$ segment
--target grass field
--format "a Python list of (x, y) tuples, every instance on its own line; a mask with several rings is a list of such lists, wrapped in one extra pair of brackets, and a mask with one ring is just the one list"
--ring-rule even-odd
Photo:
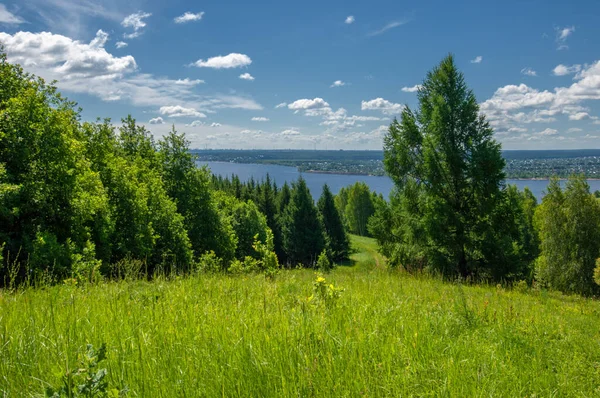
[(155, 397), (178, 396), (306, 397), (313, 396), (351, 397), (362, 396), (499, 396), (524, 397), (600, 396), (600, 305), (598, 301), (540, 291), (516, 292), (493, 286), (465, 286), (387, 271), (372, 239), (353, 237), (353, 265), (342, 266), (323, 277), (342, 291), (339, 298), (321, 299), (312, 291), (316, 276), (311, 270), (282, 271), (273, 281), (259, 275), (237, 276), (204, 275), (167, 280), (108, 283), (89, 287), (61, 286), (12, 293), (0, 292), (0, 393), (11, 398), (41, 394), (47, 385), (57, 386), (66, 370), (75, 368), (87, 344), (106, 344), (108, 358), (100, 367), (106, 367), (111, 386), (129, 386), (129, 396)]

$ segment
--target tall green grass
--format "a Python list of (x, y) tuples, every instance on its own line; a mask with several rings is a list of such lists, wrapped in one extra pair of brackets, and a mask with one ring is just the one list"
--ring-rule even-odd
[(352, 237), (358, 252), (354, 254), (355, 266), (343, 266), (324, 276), (328, 282), (345, 289), (333, 305), (327, 305), (313, 295), (314, 272), (308, 270), (284, 271), (271, 281), (260, 275), (242, 276), (203, 275), (150, 282), (112, 282), (89, 287), (59, 286), (8, 293), (0, 291), (0, 393), (13, 398), (42, 393), (48, 384), (56, 386), (67, 369), (72, 369), (86, 345), (106, 343), (108, 359), (105, 364), (111, 386), (129, 386), (130, 396), (158, 397), (177, 396), (274, 396), (349, 396), (600, 396), (600, 302), (539, 291), (520, 293), (495, 287), (458, 285), (386, 271), (378, 257), (375, 261), (374, 244), (370, 239)]

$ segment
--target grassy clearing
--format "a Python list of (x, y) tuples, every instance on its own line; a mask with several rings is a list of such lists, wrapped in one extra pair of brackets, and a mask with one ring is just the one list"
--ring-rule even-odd
[(71, 369), (87, 344), (107, 343), (109, 382), (115, 386), (128, 385), (131, 396), (371, 396), (600, 396), (600, 302), (545, 292), (520, 293), (495, 287), (461, 286), (386, 271), (371, 239), (353, 237), (355, 266), (340, 267), (326, 276), (327, 281), (346, 290), (332, 306), (311, 297), (315, 273), (308, 270), (282, 272), (273, 282), (259, 275), (235, 277), (203, 275), (197, 277), (168, 280), (109, 283), (88, 287), (59, 286), (10, 294), (0, 291), (0, 392), (12, 398), (42, 393), (47, 382), (56, 386), (66, 369)]

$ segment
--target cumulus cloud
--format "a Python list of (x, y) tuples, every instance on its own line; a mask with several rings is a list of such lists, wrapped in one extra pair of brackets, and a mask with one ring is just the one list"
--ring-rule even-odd
[(0, 3), (0, 24), (17, 25), (25, 22), (23, 19), (15, 15), (8, 10), (4, 4)]
[(332, 88), (335, 87), (340, 87), (346, 85), (346, 83), (340, 80), (337, 80), (333, 82), (330, 87)]
[(174, 22), (178, 24), (181, 24), (194, 21), (198, 21), (202, 19), (202, 18), (205, 13), (203, 12), (195, 13), (189, 12), (185, 12), (184, 14), (175, 18), (174, 17)]
[(252, 81), (256, 79), (249, 73), (244, 73), (239, 76), (239, 79)]
[(557, 87), (552, 91), (535, 89), (524, 84), (504, 86), (498, 89), (491, 98), (481, 104), (481, 111), (486, 114), (488, 118), (497, 131), (504, 131), (512, 127), (518, 126), (523, 123), (534, 123), (555, 122), (558, 115), (567, 115), (569, 120), (582, 120), (588, 118), (595, 120), (589, 114), (589, 109), (585, 106), (587, 101), (600, 100), (600, 60), (582, 67), (567, 67), (555, 69), (555, 73), (559, 74), (576, 73), (574, 78), (575, 82), (565, 87)]
[(116, 46), (117, 50), (118, 49), (124, 48), (128, 46), (128, 43), (122, 41), (118, 41), (115, 46)]
[(205, 124), (201, 121), (199, 120), (195, 120), (185, 126), (192, 127), (198, 127), (203, 125)]
[(391, 102), (382, 98), (378, 98), (367, 101), (361, 101), (361, 110), (376, 110), (380, 111), (384, 114), (390, 115), (400, 113), (404, 107), (403, 105)]
[(276, 109), (281, 108), (287, 107), (288, 104), (284, 102), (282, 102), (275, 106)]
[(265, 117), (252, 117), (252, 121), (264, 122), (269, 121), (269, 119)]
[(402, 91), (411, 93), (418, 92), (419, 88), (420, 90), (422, 86), (420, 85), (415, 85), (411, 87), (404, 87), (400, 90)]
[(252, 61), (250, 57), (244, 54), (236, 53), (231, 53), (225, 56), (218, 56), (210, 58), (206, 60), (201, 59), (192, 64), (195, 66), (200, 67), (205, 67), (217, 69), (226, 69), (233, 68), (242, 67), (250, 65)]
[(159, 124), (163, 124), (165, 123), (162, 117), (157, 117), (149, 120), (149, 124), (153, 124), (155, 125)]
[(470, 61), (470, 63), (473, 63), (478, 64), (482, 62), (483, 61), (483, 57), (481, 56), (476, 56), (475, 58)]
[(39, 75), (48, 81), (57, 80), (57, 86), (65, 92), (89, 94), (106, 101), (127, 101), (136, 106), (158, 107), (168, 104), (177, 104), (200, 111), (210, 111), (227, 108), (261, 110), (262, 106), (251, 98), (242, 96), (220, 94), (208, 96), (199, 95), (193, 88), (203, 80), (180, 79), (176, 80), (138, 72), (136, 61), (132, 56), (119, 57), (107, 52), (104, 47), (109, 37), (104, 31), (99, 31), (90, 43), (85, 43), (60, 35), (47, 32), (36, 33), (26, 32), (18, 32), (13, 35), (0, 31), (0, 41), (4, 46), (10, 62), (21, 64), (29, 72)]
[(214, 122), (209, 126), (212, 127), (218, 127), (222, 126), (222, 124), (215, 122)]
[(524, 76), (529, 76), (533, 77), (537, 76), (537, 72), (531, 68), (530, 67), (526, 67), (521, 70), (521, 74), (526, 75)]
[(12, 62), (17, 62), (26, 67), (31, 66), (41, 69), (51, 69), (55, 74), (67, 79), (94, 77), (114, 78), (135, 71), (137, 67), (135, 60), (132, 56), (114, 57), (103, 48), (109, 36), (100, 29), (93, 40), (88, 44), (73, 40), (67, 37), (46, 32), (39, 33), (19, 32), (12, 35), (0, 31), (0, 40), (9, 54)]
[(349, 16), (345, 19), (345, 23), (347, 24), (351, 24), (355, 22), (355, 17), (351, 15)]
[(581, 65), (575, 64), (577, 65), (567, 66), (562, 64), (558, 64), (553, 70), (553, 74), (556, 76), (563, 76), (565, 75), (577, 73), (581, 71)]
[(163, 106), (158, 110), (162, 115), (166, 115), (170, 117), (195, 117), (204, 118), (207, 116), (193, 108), (186, 108), (179, 105), (174, 106)]
[(130, 39), (138, 37), (143, 33), (142, 30), (147, 25), (144, 19), (148, 18), (153, 14), (142, 12), (141, 11), (136, 13), (131, 14), (124, 18), (121, 24), (124, 27), (133, 29), (133, 32), (128, 34), (124, 34), (125, 39)]
[(577, 121), (582, 120), (586, 118), (588, 118), (591, 116), (586, 112), (576, 112), (578, 113), (570, 114), (569, 116), (569, 120), (573, 120)]
[(405, 20), (402, 20), (404, 21), (395, 21), (391, 22), (379, 29), (375, 31), (368, 33), (370, 34), (366, 35), (370, 37), (380, 35), (391, 29), (401, 26), (407, 23), (409, 21)]
[(300, 99), (293, 102), (287, 105), (289, 109), (297, 111), (304, 110), (319, 109), (329, 107), (329, 105), (326, 101), (321, 98), (317, 98), (311, 99)]

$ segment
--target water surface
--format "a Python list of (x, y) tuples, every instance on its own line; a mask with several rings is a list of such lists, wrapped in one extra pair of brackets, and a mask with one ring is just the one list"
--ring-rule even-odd
[[(223, 162), (198, 162), (202, 165), (206, 164), (214, 174), (226, 177), (236, 174), (243, 182), (253, 178), (258, 181), (266, 178), (267, 173), (280, 187), (286, 182), (290, 183), (296, 181), (301, 174), (305, 180), (315, 200), (320, 196), (324, 183), (328, 184), (333, 194), (337, 194), (341, 188), (353, 184), (358, 181), (363, 181), (374, 191), (382, 194), (387, 198), (394, 185), (389, 177), (334, 174), (301, 173), (294, 167), (260, 164), (246, 164)], [(527, 186), (540, 201), (543, 196), (549, 180), (507, 180), (507, 183), (516, 185), (520, 190)], [(600, 189), (600, 180), (587, 180), (592, 192)]]

